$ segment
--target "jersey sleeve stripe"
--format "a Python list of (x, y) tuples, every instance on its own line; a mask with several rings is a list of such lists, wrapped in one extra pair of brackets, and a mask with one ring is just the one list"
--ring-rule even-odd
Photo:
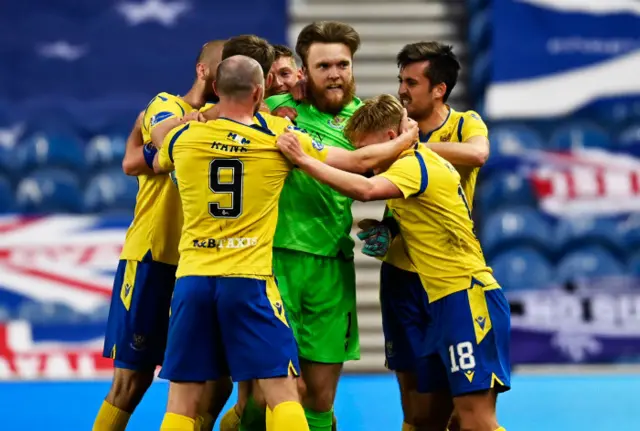
[(426, 165), (423, 157), (420, 153), (416, 151), (415, 154), (420, 166), (421, 178), (420, 188), (418, 192), (415, 196), (420, 195), (424, 193), (428, 185), (428, 173)]
[(184, 131), (185, 131), (189, 128), (190, 124), (186, 124), (183, 128), (178, 131), (172, 138), (169, 143), (168, 152), (169, 158), (172, 163), (174, 163), (173, 154), (173, 148), (176, 141)]
[(175, 102), (178, 107), (180, 108), (182, 115), (183, 117), (185, 114), (185, 112), (183, 107), (177, 102)]
[(464, 121), (464, 117), (461, 117), (458, 124), (457, 134), (458, 136), (458, 142), (462, 142), (463, 136), (462, 132), (463, 128)]

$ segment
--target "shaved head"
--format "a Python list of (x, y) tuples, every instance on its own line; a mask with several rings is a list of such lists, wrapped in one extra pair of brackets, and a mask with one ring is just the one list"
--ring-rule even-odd
[(199, 53), (196, 63), (202, 63), (206, 65), (215, 69), (221, 60), (223, 50), (226, 40), (214, 40), (208, 42), (204, 44)]
[(223, 60), (218, 67), (217, 71), (216, 88), (218, 95), (222, 98), (226, 97), (235, 100), (242, 100), (252, 96), (258, 87), (264, 88), (264, 77), (261, 65), (255, 60), (249, 57), (241, 55), (236, 55)]
[(196, 80), (204, 82), (204, 96), (206, 100), (217, 102), (218, 98), (213, 89), (213, 83), (216, 78), (216, 70), (221, 60), (223, 48), (224, 48), (225, 40), (215, 40), (205, 43), (201, 49), (197, 58), (196, 69)]

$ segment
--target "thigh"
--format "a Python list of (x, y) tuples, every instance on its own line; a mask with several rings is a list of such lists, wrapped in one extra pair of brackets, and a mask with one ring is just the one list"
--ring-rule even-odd
[(300, 323), (302, 306), (301, 301), (301, 291), (305, 281), (304, 268), (300, 268), (300, 262), (297, 258), (299, 253), (294, 252), (284, 249), (275, 248), (273, 252), (273, 262), (275, 278), (277, 283), (278, 290), (281, 296), (285, 309), (287, 319), (296, 339), (298, 339), (298, 328)]
[(171, 313), (169, 325), (167, 346), (165, 354), (164, 364), (160, 373), (161, 378), (173, 381), (202, 382), (210, 380), (216, 380), (229, 374), (224, 359), (224, 351), (221, 340), (215, 303), (215, 279), (211, 277), (199, 276), (188, 276), (177, 279), (171, 306)]
[(217, 306), (223, 343), (230, 372), (234, 381), (242, 381), (256, 379), (265, 379), (299, 374), (299, 368), (296, 343), (286, 317), (284, 307), (273, 276), (262, 279), (251, 278), (217, 277), (217, 291), (218, 295)]
[(166, 342), (170, 304), (175, 282), (175, 266), (144, 259), (143, 261), (120, 261), (115, 278), (108, 321), (103, 355), (115, 359), (115, 367), (136, 370), (146, 370), (162, 364)]
[(495, 388), (498, 392), (508, 390), (510, 386), (509, 339), (510, 323), (509, 306), (498, 284), (488, 288), (474, 282), (469, 289), (448, 296), (437, 301), (432, 304), (434, 319), (437, 324), (439, 334), (438, 353), (444, 364), (448, 377), (451, 392), (454, 397), (469, 393)]
[(355, 269), (353, 261), (340, 258), (329, 258), (318, 256), (302, 254), (301, 260), (305, 269), (305, 281), (303, 285), (301, 322), (298, 334), (300, 356), (309, 361), (330, 364), (340, 364), (346, 361), (360, 359), (360, 348), (356, 304), (355, 281)]
[(411, 372), (397, 372), (396, 374), (400, 388), (404, 419), (405, 422), (416, 427), (437, 430), (443, 430), (445, 429), (453, 408), (451, 395), (446, 388), (425, 393), (418, 392), (418, 388), (420, 384), (418, 374)]
[(416, 359), (427, 355), (424, 338), (429, 323), (427, 313), (428, 301), (420, 280), (417, 274), (402, 270), (387, 263), (383, 263), (381, 268), (380, 287), (380, 298), (383, 332), (385, 340), (385, 356), (387, 368), (394, 371), (403, 372), (416, 372)]

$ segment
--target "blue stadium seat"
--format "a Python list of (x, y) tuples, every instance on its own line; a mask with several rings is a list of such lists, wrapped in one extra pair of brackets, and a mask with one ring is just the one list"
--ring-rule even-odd
[(0, 214), (4, 214), (12, 212), (14, 210), (14, 206), (13, 191), (10, 183), (8, 179), (0, 177)]
[(75, 136), (61, 135), (52, 135), (36, 134), (25, 141), (19, 144), (16, 150), (17, 162), (21, 170), (26, 171), (30, 171), (37, 168), (65, 168), (80, 171), (84, 171), (84, 155), (80, 141)]
[(492, 50), (488, 49), (479, 53), (475, 58), (471, 67), (470, 84), (470, 90), (474, 98), (477, 98), (483, 95), (488, 84), (491, 78), (491, 72), (493, 55)]
[(640, 278), (640, 252), (636, 252), (636, 253), (631, 256), (630, 255), (628, 267), (630, 274), (630, 275), (635, 277)]
[(531, 181), (522, 174), (514, 172), (500, 172), (486, 179), (481, 185), (478, 195), (478, 201), (483, 214), (506, 207), (513, 206), (525, 206), (535, 207), (537, 203), (534, 193)]
[(66, 213), (76, 213), (82, 211), (82, 203), (81, 192), (78, 178), (71, 172), (59, 169), (44, 169), (35, 172), (21, 180), (17, 188), (16, 198), (17, 208), (21, 213), (32, 214), (41, 214), (61, 212)]
[(487, 9), (479, 11), (470, 18), (468, 39), (469, 43), (469, 50), (472, 54), (476, 59), (478, 54), (487, 50), (490, 46), (492, 34), (491, 17), (491, 11)]
[(516, 124), (514, 125), (508, 125), (498, 126), (490, 129), (489, 135), (491, 143), (492, 151), (505, 155), (516, 154), (528, 149), (533, 150), (542, 150), (544, 147), (543, 141), (538, 133), (532, 129), (523, 125)]
[(595, 124), (587, 122), (577, 122), (561, 126), (554, 131), (550, 139), (550, 145), (552, 149), (559, 151), (569, 151), (582, 148), (593, 148), (610, 149), (613, 147), (613, 143), (607, 131)]
[(634, 214), (627, 219), (619, 223), (616, 230), (616, 236), (620, 237), (624, 246), (628, 253), (633, 253), (638, 250), (640, 250), (640, 215)]
[(564, 256), (560, 261), (556, 269), (557, 278), (562, 283), (582, 278), (614, 276), (622, 276), (626, 274), (626, 270), (623, 264), (617, 259), (605, 248), (598, 246), (589, 246), (580, 250), (574, 251)]
[(486, 220), (482, 228), (481, 242), (486, 255), (489, 260), (495, 255), (509, 248), (519, 246), (529, 246), (548, 256), (553, 252), (552, 235), (549, 223), (536, 210), (529, 208), (514, 208), (499, 211), (490, 215)]
[(114, 168), (97, 175), (91, 179), (85, 193), (85, 208), (87, 212), (111, 212), (132, 211), (135, 206), (136, 195), (138, 190), (137, 182), (135, 178), (127, 176), (119, 169)]
[(107, 167), (120, 166), (125, 153), (126, 145), (126, 141), (123, 136), (115, 135), (98, 135), (91, 139), (85, 149), (85, 159), (88, 168), (97, 169)]
[(470, 15), (472, 16), (486, 8), (489, 4), (490, 4), (491, 0), (467, 0), (467, 5), (469, 12)]
[(544, 288), (550, 285), (554, 280), (554, 271), (548, 260), (541, 254), (533, 248), (525, 247), (518, 247), (513, 249), (507, 250), (497, 255), (491, 260), (490, 265), (499, 284), (507, 290)]
[(560, 220), (555, 230), (555, 237), (558, 252), (562, 254), (566, 254), (578, 249), (594, 245), (600, 246), (607, 249), (619, 258), (623, 258), (624, 252), (623, 239), (617, 222), (608, 218), (601, 218), (581, 217), (579, 218), (569, 218)]
[(626, 128), (621, 132), (617, 138), (618, 148), (623, 151), (631, 154), (637, 157), (640, 157), (640, 124), (636, 124)]

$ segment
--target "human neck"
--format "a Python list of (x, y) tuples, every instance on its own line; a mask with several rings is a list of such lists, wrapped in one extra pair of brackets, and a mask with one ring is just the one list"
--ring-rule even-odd
[(442, 104), (439, 106), (434, 108), (434, 109), (430, 116), (427, 117), (418, 121), (418, 126), (421, 133), (429, 133), (441, 127), (448, 117), (450, 108), (446, 104)]
[(249, 125), (254, 123), (253, 118), (254, 114), (253, 107), (246, 104), (239, 103), (225, 99), (221, 99), (217, 106), (218, 106), (219, 118), (226, 118), (240, 123)]
[(204, 88), (205, 83), (196, 80), (191, 88), (182, 98), (185, 102), (195, 109), (198, 109), (205, 105), (206, 101), (205, 93)]

